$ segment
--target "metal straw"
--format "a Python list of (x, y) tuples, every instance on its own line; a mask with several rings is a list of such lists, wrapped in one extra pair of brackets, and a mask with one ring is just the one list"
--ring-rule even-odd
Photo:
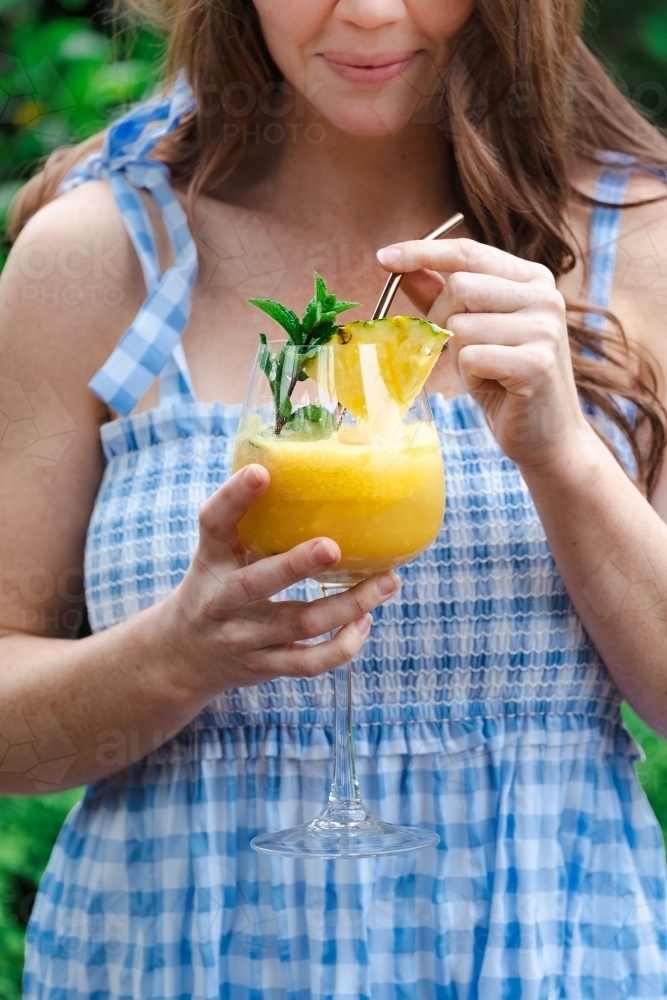
[[(384, 287), (372, 317), (373, 320), (385, 318), (387, 314), (403, 276), (403, 273), (395, 273), (389, 277)], [(461, 212), (455, 214), (433, 231), (422, 237), (423, 240), (435, 240), (444, 236), (458, 226), (465, 220)]]

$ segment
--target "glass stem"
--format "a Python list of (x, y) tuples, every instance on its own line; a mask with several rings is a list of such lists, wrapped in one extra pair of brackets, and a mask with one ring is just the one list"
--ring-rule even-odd
[[(361, 806), (361, 800), (356, 772), (352, 727), (351, 662), (334, 669), (334, 768), (329, 800), (329, 806), (349, 803)], [(327, 596), (345, 591), (346, 587), (322, 584), (322, 592)]]
[(351, 665), (349, 662), (334, 670), (335, 723), (334, 764), (333, 778), (329, 798), (330, 805), (352, 802), (361, 804), (355, 765), (352, 724), (351, 679)]

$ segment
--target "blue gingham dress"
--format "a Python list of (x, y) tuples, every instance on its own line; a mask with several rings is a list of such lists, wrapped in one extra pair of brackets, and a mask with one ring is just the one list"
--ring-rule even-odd
[[(282, 680), (222, 693), (175, 737), (142, 760), (91, 786), (64, 825), (42, 882), (28, 930), (25, 997), (53, 1000), (500, 1000), (655, 998), (667, 996), (665, 874), (660, 832), (634, 773), (637, 749), (620, 722), (618, 693), (571, 605), (525, 484), (516, 466), (502, 454), (473, 400), (432, 398), (447, 471), (448, 511), (435, 544), (402, 571), (401, 593), (377, 611), (371, 637), (354, 665), (355, 743), (362, 795), (375, 814), (386, 821), (434, 828), (441, 837), (437, 849), (376, 859), (328, 861), (260, 857), (248, 847), (253, 835), (309, 821), (325, 802), (332, 769), (332, 679)], [(144, 269), (150, 297), (91, 387), (122, 416), (101, 429), (106, 468), (86, 540), (86, 596), (93, 630), (107, 629), (163, 598), (183, 577), (195, 546), (200, 504), (228, 477), (239, 407), (197, 402), (180, 344), (196, 270), (195, 248), (164, 168), (148, 157), (152, 146), (191, 106), (191, 93), (182, 79), (170, 97), (141, 106), (110, 130), (104, 149), (70, 176), (66, 188), (94, 177), (108, 178)], [(608, 302), (620, 212), (610, 207), (593, 211), (591, 298), (599, 306)], [(162, 210), (175, 250), (175, 266), (160, 276), (154, 238), (136, 187), (148, 187)], [(622, 202), (630, 165), (611, 156), (600, 172), (597, 196), (610, 204)], [(155, 377), (161, 377), (160, 406), (131, 416), (137, 400)], [(123, 753), (120, 734), (101, 734), (104, 753)], [(306, 583), (294, 593), (312, 599), (317, 590)]]

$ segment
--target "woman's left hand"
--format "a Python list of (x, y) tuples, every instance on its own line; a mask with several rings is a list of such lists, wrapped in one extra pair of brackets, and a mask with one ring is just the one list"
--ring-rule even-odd
[(570, 356), (564, 300), (549, 269), (468, 239), (453, 239), (442, 241), (413, 241), (393, 245), (377, 252), (379, 261), (388, 271), (405, 273), (401, 288), (429, 320), (455, 333), (447, 348), (448, 363), (454, 365), (465, 387), (484, 410), (490, 426), (504, 453), (521, 467), (543, 465), (574, 452), (582, 434), (592, 433), (581, 411)]

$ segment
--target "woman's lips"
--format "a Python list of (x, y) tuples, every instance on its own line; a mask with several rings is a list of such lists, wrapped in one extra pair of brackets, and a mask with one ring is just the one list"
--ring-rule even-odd
[(409, 64), (414, 54), (413, 52), (406, 54), (398, 53), (370, 56), (347, 56), (340, 54), (323, 54), (322, 57), (331, 70), (347, 81), (362, 84), (381, 84), (403, 73)]

